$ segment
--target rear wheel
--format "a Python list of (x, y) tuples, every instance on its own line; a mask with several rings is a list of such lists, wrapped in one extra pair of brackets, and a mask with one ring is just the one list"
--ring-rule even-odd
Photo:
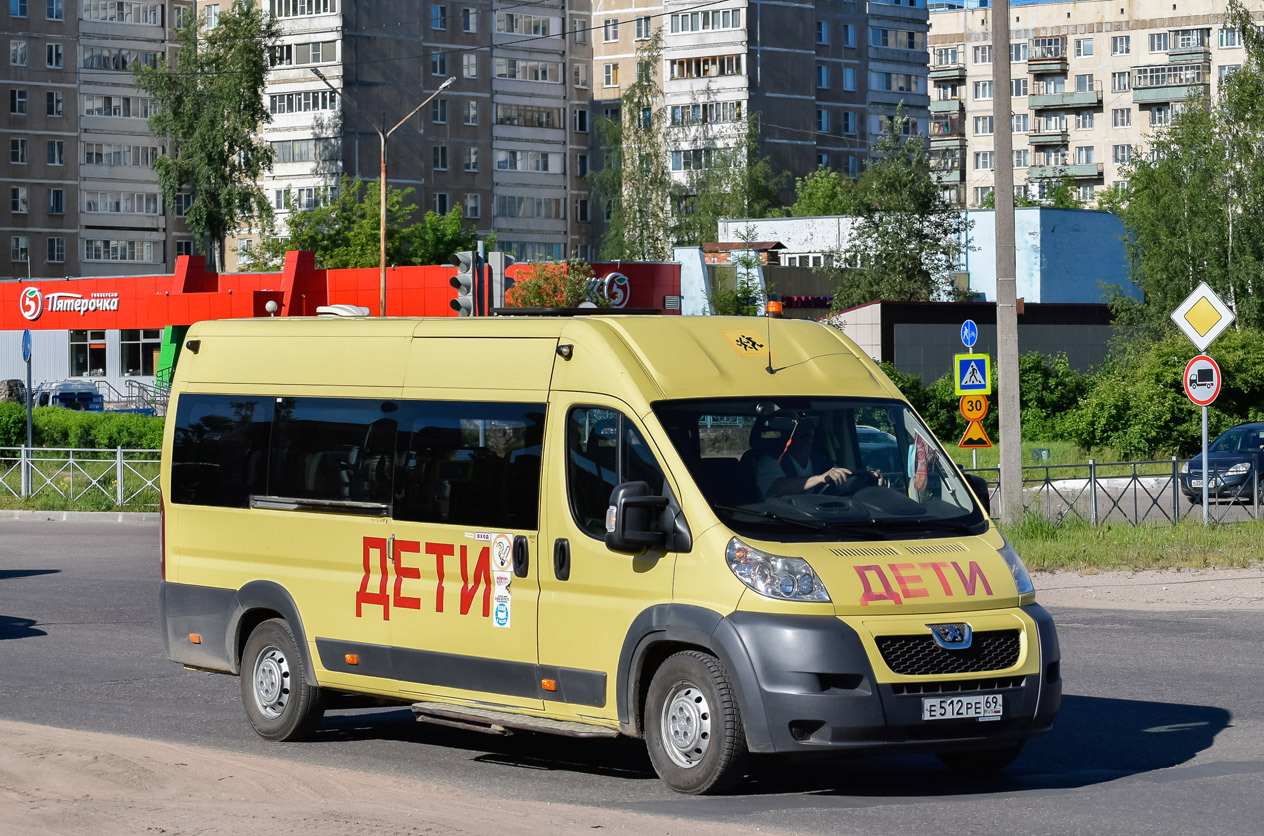
[(736, 696), (720, 662), (713, 657), (698, 651), (685, 651), (668, 658), (655, 674), (649, 687), (645, 710), (646, 741), (650, 758), (658, 775), (675, 791), (690, 794), (720, 793), (732, 787), (743, 775), (748, 756), (743, 726)]
[(247, 718), (256, 732), (265, 739), (276, 741), (300, 740), (310, 736), (322, 721), (324, 710), (322, 693), (319, 688), (307, 684), (305, 664), (290, 626), (282, 618), (262, 622), (251, 634), (243, 652), (241, 672), (241, 688), (243, 704)]
[(946, 766), (955, 771), (973, 774), (982, 774), (999, 771), (1010, 765), (1018, 757), (1024, 745), (1020, 742), (1009, 746), (987, 749), (935, 753), (939, 760)]

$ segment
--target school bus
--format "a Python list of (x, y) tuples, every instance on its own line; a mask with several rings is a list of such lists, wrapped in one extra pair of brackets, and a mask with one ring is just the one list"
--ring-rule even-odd
[(417, 719), (483, 731), (644, 738), (655, 770), (676, 792), (711, 793), (732, 789), (757, 755), (931, 751), (953, 769), (999, 769), (1013, 761), (1027, 738), (1049, 731), (1061, 699), (1059, 641), (1019, 556), (990, 522), (983, 500), (883, 372), (842, 333), (814, 322), (747, 318), (596, 315), (459, 319), (300, 318), (203, 322), (190, 328), (175, 374), (163, 449), (162, 613), (168, 657), (189, 667), (238, 675), (246, 718), (261, 737), (284, 742), (313, 734), (327, 707), (348, 694), (411, 705)]

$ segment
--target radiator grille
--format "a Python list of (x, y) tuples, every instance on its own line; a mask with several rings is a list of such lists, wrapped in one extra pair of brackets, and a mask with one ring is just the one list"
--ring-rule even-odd
[(974, 632), (972, 646), (964, 650), (948, 650), (938, 645), (930, 634), (877, 637), (876, 642), (885, 662), (893, 672), (903, 675), (939, 675), (1001, 670), (1014, 666), (1018, 661), (1020, 649), (1020, 634), (1018, 630)]

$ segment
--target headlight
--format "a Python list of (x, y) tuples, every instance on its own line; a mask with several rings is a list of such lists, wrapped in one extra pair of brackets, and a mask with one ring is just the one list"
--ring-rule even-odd
[(1226, 471), (1226, 475), (1232, 476), (1245, 474), (1249, 472), (1251, 467), (1250, 462), (1242, 462), (1232, 466)]
[(774, 599), (813, 602), (830, 602), (831, 598), (808, 562), (802, 558), (777, 556), (762, 552), (734, 537), (730, 541), (726, 550), (726, 562), (734, 575), (747, 586), (761, 595)]
[(1181, 467), (1181, 472), (1188, 474), (1190, 471), (1190, 466), (1191, 462), (1187, 460)]
[(998, 552), (1008, 565), (1016, 585), (1018, 594), (1023, 595), (1034, 593), (1034, 586), (1021, 558), (1006, 539), (1002, 537), (1004, 545)]

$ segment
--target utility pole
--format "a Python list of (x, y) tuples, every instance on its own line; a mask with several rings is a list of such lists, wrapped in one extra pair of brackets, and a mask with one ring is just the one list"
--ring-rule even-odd
[(1011, 61), (1009, 0), (994, 0), (992, 11), (994, 142), (994, 198), (998, 390), (1001, 518), (1004, 523), (1016, 523), (1023, 515), (1022, 461), (1015, 252), (1011, 87)]

